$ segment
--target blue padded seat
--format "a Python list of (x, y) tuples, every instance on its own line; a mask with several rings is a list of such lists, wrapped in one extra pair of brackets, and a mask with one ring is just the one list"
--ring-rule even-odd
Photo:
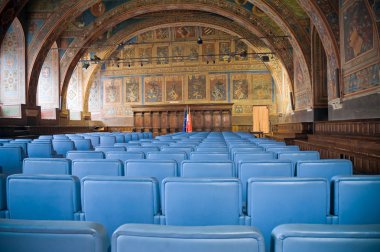
[(66, 156), (66, 158), (73, 160), (76, 159), (103, 159), (105, 156), (103, 152), (101, 151), (69, 151)]
[(100, 146), (114, 146), (114, 145), (116, 142), (116, 138), (115, 136), (103, 135), (101, 136), (100, 137)]
[(50, 143), (53, 141), (50, 139), (35, 139), (30, 143)]
[(79, 219), (80, 203), (80, 184), (78, 178), (68, 175), (31, 175), (15, 174), (17, 175), (12, 175), (7, 178), (7, 197), (8, 217), (12, 219), (54, 220), (75, 220)]
[(137, 133), (133, 132), (132, 134), (131, 132), (131, 139), (132, 141), (139, 140), (139, 137)]
[(127, 142), (129, 143), (116, 143), (115, 142), (114, 147), (121, 147), (119, 146), (128, 147), (136, 147), (141, 146), (141, 143), (133, 143)]
[(334, 194), (334, 215), (338, 217), (333, 221), (339, 224), (380, 224), (380, 202), (379, 198), (380, 186), (380, 175), (373, 175), (367, 176), (361, 175), (363, 176), (337, 176), (332, 179)]
[(311, 224), (284, 224), (275, 228), (272, 233), (274, 248), (274, 252), (309, 252), (332, 251), (357, 252), (376, 252), (380, 251), (380, 225), (333, 225)]
[(239, 163), (243, 161), (245, 162), (254, 161), (263, 161), (274, 160), (275, 158), (275, 157), (274, 153), (268, 152), (261, 152), (245, 153), (241, 153), (237, 152), (236, 154), (235, 152), (233, 158), (235, 166), (238, 174), (239, 170)]
[(106, 153), (106, 159), (118, 159), (122, 161), (123, 163), (128, 160), (133, 159), (144, 159), (145, 157), (144, 153), (142, 152), (136, 152), (118, 151), (110, 151)]
[(296, 165), (296, 177), (321, 177), (326, 178), (329, 182), (333, 176), (340, 175), (352, 175), (353, 173), (352, 163), (350, 160), (338, 159), (320, 159), (322, 160), (304, 161), (298, 161)]
[(174, 160), (178, 162), (178, 168), (182, 161), (187, 159), (187, 155), (186, 152), (182, 151), (168, 152), (170, 151), (165, 152), (161, 152), (157, 151), (155, 152), (148, 152), (146, 156), (147, 159), (166, 160)]
[(90, 139), (75, 139), (73, 140), (75, 147), (75, 149), (78, 150), (92, 150), (93, 148), (92, 144)]
[(88, 139), (92, 142), (91, 143), (92, 147), (94, 148), (100, 145), (100, 137), (98, 136), (90, 136), (92, 135), (88, 136), (88, 135), (83, 138)]
[(123, 164), (120, 160), (106, 159), (76, 159), (72, 161), (72, 175), (76, 176), (80, 179), (86, 176), (92, 175), (115, 176), (123, 176)]
[(161, 189), (162, 215), (161, 223), (166, 225), (193, 226), (220, 225), (237, 225), (245, 223), (242, 215), (241, 184), (238, 179), (216, 179), (194, 178), (167, 178), (163, 180)]
[(266, 151), (275, 153), (275, 154), (277, 158), (277, 154), (281, 152), (294, 151), (292, 152), (296, 151), (300, 151), (299, 146), (295, 145), (287, 145), (289, 146), (275, 147), (269, 147), (265, 148)]
[(32, 220), (13, 220), (0, 220), (0, 236), (1, 252), (24, 252), (28, 251), (49, 252), (53, 251), (56, 252), (106, 252), (109, 245), (109, 241), (103, 226), (97, 223), (70, 221), (54, 221)]
[(101, 151), (105, 153), (109, 151), (126, 151), (126, 148), (122, 146), (116, 146), (118, 147), (110, 146), (97, 146), (96, 148), (95, 146), (95, 151)]
[(141, 139), (140, 141), (140, 145), (143, 147), (158, 147), (160, 148), (164, 146), (169, 146), (169, 143), (159, 143), (143, 142)]
[(10, 142), (26, 142), (27, 143), (33, 141), (33, 139), (29, 138), (22, 138), (20, 139), (15, 139), (12, 141)]
[(242, 181), (243, 197), (243, 203), (247, 203), (247, 184), (249, 179), (253, 177), (294, 177), (294, 165), (291, 161), (285, 160), (267, 160), (265, 161), (240, 161), (238, 167), (238, 178)]
[(134, 178), (118, 177), (96, 176), (87, 176), (81, 180), (82, 188), (82, 205), (85, 221), (94, 221), (100, 223), (105, 227), (110, 238), (112, 234), (120, 225), (128, 223), (136, 223), (159, 224), (159, 219), (158, 215), (159, 211), (159, 200), (158, 185), (156, 180), (152, 178)]
[(249, 178), (248, 183), (247, 224), (257, 227), (264, 235), (266, 247), (266, 251), (270, 251), (270, 239), (273, 228), (281, 224), (294, 223), (324, 224), (328, 223), (329, 205), (329, 186), (327, 180), (322, 178)]
[(53, 140), (69, 140), (69, 137), (65, 135), (61, 134), (57, 135), (53, 135)]
[(154, 251), (177, 252), (179, 251), (184, 252), (204, 251), (205, 252), (229, 252), (233, 251), (244, 252), (264, 252), (264, 244), (262, 235), (258, 230), (252, 227), (242, 226), (212, 226), (198, 227), (166, 226), (143, 224), (127, 224), (118, 228), (112, 236), (112, 252), (150, 252)]
[(41, 135), (37, 138), (40, 139), (47, 139), (52, 140), (53, 138), (53, 136), (51, 135)]
[(296, 163), (297, 161), (306, 160), (318, 160), (320, 159), (320, 155), (318, 151), (289, 151), (287, 152), (279, 152), (278, 155), (278, 159), (287, 159), (292, 161)]
[(190, 160), (208, 160), (229, 161), (230, 159), (228, 152), (217, 153), (211, 152), (193, 152), (191, 153), (190, 154)]
[(0, 174), (0, 219), (5, 217), (6, 203), (6, 178), (4, 174)]
[(127, 149), (128, 152), (144, 152), (145, 156), (147, 156), (147, 153), (150, 152), (156, 151), (160, 151), (160, 148), (157, 146), (144, 147), (142, 146), (128, 146)]
[(3, 143), (3, 147), (21, 147), (22, 149), (23, 155), (24, 157), (27, 156), (27, 146), (28, 142), (22, 142), (12, 141), (8, 143)]
[(2, 173), (6, 175), (6, 176), (11, 174), (22, 173), (22, 161), (24, 157), (23, 152), (21, 147), (5, 147), (1, 146), (0, 149), (0, 166), (2, 169)]
[(122, 134), (112, 134), (114, 135), (111, 135), (115, 137), (115, 141), (117, 141), (114, 143), (124, 143), (125, 141), (124, 135)]
[(129, 160), (125, 162), (124, 168), (124, 172), (125, 176), (130, 177), (152, 177), (156, 178), (160, 186), (163, 179), (167, 177), (176, 177), (178, 173), (177, 162), (174, 160), (148, 160), (144, 159), (142, 160)]
[(53, 149), (53, 145), (49, 142), (43, 142), (45, 143), (39, 142), (35, 142), (33, 141), (32, 143), (28, 143), (27, 149), (28, 151), (28, 157), (33, 158), (51, 158), (56, 157), (56, 153)]
[(52, 142), (53, 148), (55, 152), (59, 155), (62, 155), (64, 158), (69, 150), (70, 151), (75, 150), (75, 146), (73, 141), (69, 140), (55, 140), (55, 138)]
[(65, 174), (70, 175), (71, 173), (71, 160), (64, 158), (25, 158), (23, 161), (23, 174), (52, 174), (50, 175), (57, 174)]
[(234, 166), (232, 161), (224, 161), (212, 160), (208, 161), (190, 160), (183, 160), (181, 166), (180, 173), (181, 177), (205, 178), (209, 177), (210, 178), (228, 178), (235, 177), (235, 173)]
[(169, 152), (182, 151), (186, 152), (186, 153), (188, 157), (193, 150), (194, 152), (194, 148), (193, 147), (189, 147), (183, 146), (182, 147), (176, 146), (175, 147), (169, 146), (162, 146), (161, 149), (162, 152)]
[(132, 136), (131, 133), (124, 133), (124, 137), (125, 143), (126, 143), (132, 140)]

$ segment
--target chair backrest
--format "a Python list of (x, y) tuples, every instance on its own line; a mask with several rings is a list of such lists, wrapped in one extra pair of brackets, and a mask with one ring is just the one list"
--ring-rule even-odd
[(6, 178), (4, 174), (0, 174), (0, 219), (4, 217), (4, 213), (3, 213), (6, 208)]
[(187, 155), (188, 157), (193, 150), (194, 152), (194, 148), (192, 147), (181, 147), (175, 146), (177, 147), (167, 146), (162, 146), (161, 149), (162, 152), (170, 152), (181, 151), (185, 151)]
[(306, 160), (318, 160), (320, 159), (320, 155), (318, 151), (295, 151), (293, 152), (289, 151), (287, 152), (279, 152), (278, 155), (278, 159), (287, 159), (292, 161), (296, 163), (297, 161)]
[(353, 173), (352, 163), (350, 160), (338, 159), (320, 159), (322, 160), (304, 161), (298, 161), (296, 165), (296, 177), (321, 177), (325, 178), (329, 181), (331, 181), (331, 178), (338, 175), (352, 175)]
[(127, 149), (128, 152), (144, 152), (145, 156), (147, 156), (147, 153), (150, 152), (156, 151), (160, 151), (160, 148), (156, 146), (147, 147), (141, 146), (128, 146)]
[(247, 203), (247, 184), (249, 179), (253, 177), (294, 177), (294, 165), (291, 161), (283, 160), (268, 160), (266, 161), (240, 161), (238, 167), (238, 178), (242, 181), (243, 195), (242, 193), (243, 199), (243, 203)]
[(52, 174), (50, 175), (57, 174), (67, 174), (67, 175), (71, 174), (71, 160), (64, 158), (25, 158), (23, 161), (23, 174)]
[(127, 223), (145, 223), (158, 224), (159, 220), (158, 216), (159, 210), (159, 197), (157, 181), (152, 178), (134, 178), (118, 177), (96, 176), (89, 176), (82, 179), (82, 207), (84, 214), (85, 221), (94, 221), (100, 223), (105, 227), (110, 238), (118, 226)]
[(18, 220), (0, 219), (0, 237), (1, 251), (4, 252), (37, 251), (42, 252), (48, 252), (52, 251), (57, 252), (81, 252), (85, 251), (92, 252), (104, 252), (108, 249), (109, 243), (103, 226), (97, 223), (70, 221), (52, 221), (30, 220)]
[(21, 147), (22, 149), (23, 154), (22, 154), (24, 157), (27, 156), (27, 146), (28, 142), (20, 142), (12, 141), (8, 143), (3, 143), (3, 146), (6, 147)]
[(235, 177), (235, 172), (234, 167), (232, 161), (223, 161), (213, 160), (209, 161), (189, 160), (183, 160), (181, 166), (180, 173), (181, 177), (205, 178), (209, 177), (210, 178), (230, 178)]
[(211, 152), (193, 152), (191, 153), (190, 154), (190, 160), (208, 160), (229, 161), (230, 159), (228, 152), (219, 153)]
[(124, 169), (124, 173), (126, 177), (152, 177), (156, 178), (159, 183), (160, 187), (162, 180), (168, 177), (176, 177), (178, 173), (177, 164), (176, 160), (148, 160), (142, 159), (140, 160), (129, 160), (125, 162)]
[(238, 153), (234, 153), (233, 159), (238, 174), (239, 170), (239, 164), (240, 162), (261, 161), (266, 161), (275, 160), (275, 157), (274, 153), (268, 152), (260, 152), (248, 153), (244, 153), (236, 152)]
[(115, 140), (116, 142), (114, 143), (124, 143), (125, 141), (124, 135), (122, 134), (113, 134), (114, 137), (115, 135)]
[(56, 140), (69, 140), (68, 136), (61, 134), (57, 135), (53, 135), (53, 139)]
[(78, 150), (92, 150), (93, 148), (91, 141), (91, 139), (74, 139), (73, 141), (75, 145), (75, 149)]
[(215, 152), (228, 153), (228, 148), (226, 147), (197, 147), (196, 150), (196, 152)]
[(380, 186), (380, 175), (375, 175), (367, 176), (361, 175), (363, 176), (337, 176), (332, 179), (334, 194), (334, 214), (337, 218), (336, 222), (339, 224), (380, 224), (380, 202), (379, 198)]
[(329, 211), (329, 186), (326, 179), (318, 178), (251, 178), (248, 180), (247, 213), (249, 217), (247, 222), (261, 230), (265, 239), (266, 251), (270, 251), (270, 237), (272, 229), (280, 224), (295, 223), (326, 224)]
[(2, 173), (6, 175), (14, 174), (18, 173), (22, 173), (22, 161), (24, 157), (23, 152), (21, 147), (5, 147), (1, 146), (0, 149), (0, 165)]
[(335, 251), (356, 252), (369, 251), (373, 252), (380, 251), (380, 225), (344, 225), (300, 224), (284, 224), (275, 228), (272, 233), (274, 248), (274, 252), (283, 252), (306, 251), (310, 252), (329, 251)]
[(66, 158), (73, 160), (76, 159), (104, 159), (105, 156), (103, 152), (101, 151), (69, 151), (66, 156)]
[(122, 146), (116, 146), (118, 147), (112, 146), (97, 146), (96, 148), (95, 146), (95, 151), (101, 151), (105, 153), (111, 151), (126, 151), (126, 148)]
[(77, 213), (80, 209), (80, 184), (78, 178), (68, 175), (31, 175), (15, 174), (17, 175), (12, 175), (7, 178), (7, 205), (9, 213), (9, 218), (14, 219), (52, 220), (72, 220), (77, 219)]
[(182, 252), (198, 251), (217, 252), (238, 251), (265, 252), (263, 238), (259, 231), (252, 227), (242, 226), (196, 227), (168, 226), (164, 226), (144, 224), (127, 224), (118, 228), (115, 232), (112, 238), (112, 246), (114, 251), (133, 252), (137, 251), (142, 252), (160, 251), (171, 252), (184, 251)]
[(169, 152), (148, 152), (146, 156), (147, 159), (166, 160), (173, 160), (177, 161), (178, 165), (181, 164), (182, 161), (187, 159), (187, 155), (186, 152), (182, 151), (171, 152), (167, 151)]
[(31, 142), (33, 143), (28, 143), (28, 148), (27, 146), (28, 153), (28, 157), (35, 158), (50, 158), (54, 157), (55, 153), (54, 153), (52, 144), (47, 142), (45, 143), (39, 143)]
[(40, 139), (47, 139), (52, 140), (53, 138), (53, 136), (51, 135), (41, 135), (37, 138)]
[(73, 141), (69, 140), (53, 140), (52, 143), (54, 151), (58, 154), (63, 156), (67, 156), (66, 155), (68, 151), (75, 150), (75, 146)]
[(165, 178), (162, 183), (162, 193), (161, 197), (162, 207), (162, 224), (170, 225), (193, 226), (216, 225), (238, 225), (242, 223), (241, 184), (238, 179), (218, 179), (172, 178)]
[(145, 157), (144, 153), (142, 152), (136, 152), (118, 151), (110, 151), (106, 153), (106, 159), (118, 159), (122, 161), (123, 163), (128, 160), (133, 159), (144, 159)]
[(91, 142), (92, 147), (95, 148), (95, 147), (100, 145), (100, 137), (98, 136), (91, 136), (87, 135), (86, 137), (85, 135), (85, 139), (89, 139)]
[(72, 175), (76, 176), (80, 179), (86, 176), (92, 175), (115, 176), (123, 176), (123, 164), (120, 160), (106, 159), (77, 159), (72, 161)]
[(102, 135), (104, 136), (100, 136), (100, 146), (114, 146), (114, 145), (116, 142), (116, 137), (114, 136), (110, 136)]

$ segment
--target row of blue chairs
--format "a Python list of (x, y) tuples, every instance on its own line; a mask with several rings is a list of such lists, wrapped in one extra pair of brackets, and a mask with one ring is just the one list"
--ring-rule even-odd
[[(237, 226), (218, 226), (196, 227), (163, 226), (146, 224), (126, 224), (118, 227), (110, 241), (106, 235), (103, 226), (94, 222), (56, 221), (38, 221), (0, 220), (0, 241), (2, 252), (31, 251), (48, 252), (52, 251), (59, 252), (104, 252), (108, 251), (117, 252), (149, 252), (156, 251), (175, 252), (179, 251), (186, 252), (202, 251), (213, 252), (228, 252), (232, 251), (247, 252), (265, 252), (264, 240), (260, 230), (253, 227)], [(300, 252), (304, 251), (313, 252), (326, 251), (365, 252), (380, 252), (380, 225), (332, 225), (310, 224), (284, 224), (275, 228), (272, 233), (273, 252)]]
[[(157, 180), (153, 178), (136, 178), (97, 176), (84, 177), (80, 182), (75, 176), (65, 175), (17, 175), (8, 176), (6, 185), (7, 203), (3, 203), (3, 217), (13, 219), (58, 220), (81, 220), (92, 221), (103, 224), (110, 237), (118, 226), (127, 223), (145, 223), (181, 226), (230, 225), (242, 225), (255, 226), (261, 230), (269, 248), (270, 234), (275, 226), (287, 223), (380, 224), (380, 203), (377, 199), (380, 188), (380, 176), (338, 176), (333, 178), (333, 193), (330, 197), (330, 186), (326, 179), (318, 178), (249, 178), (247, 185), (247, 204), (246, 213), (243, 212), (242, 187), (239, 179), (219, 179), (167, 178), (163, 180), (160, 194)], [(330, 204), (332, 204), (332, 215), (330, 215)]]

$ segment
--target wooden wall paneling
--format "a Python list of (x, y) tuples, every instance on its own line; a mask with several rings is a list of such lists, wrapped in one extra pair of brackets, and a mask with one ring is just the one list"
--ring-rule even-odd
[(211, 131), (212, 127), (213, 129), (212, 120), (212, 116), (211, 111), (204, 111), (203, 116), (204, 114), (204, 131)]
[(143, 113), (144, 121), (144, 132), (151, 132), (152, 126), (152, 112), (145, 112)]
[(213, 130), (216, 131), (221, 131), (222, 129), (222, 124), (221, 111), (217, 110), (215, 110), (215, 112), (214, 110), (212, 114), (213, 120), (212, 119), (213, 123)]
[(194, 111), (193, 114), (193, 121), (192, 119), (193, 127), (193, 131), (198, 131), (196, 132), (203, 131), (203, 121), (204, 123), (203, 116), (203, 111)]
[(231, 115), (230, 111), (227, 110), (223, 110), (222, 113), (222, 131), (231, 131)]
[(183, 128), (184, 116), (184, 112), (178, 111), (177, 114), (177, 125), (176, 132), (181, 132)]
[(169, 114), (169, 123), (170, 133), (175, 133), (176, 131), (177, 125), (178, 127), (177, 118), (177, 111), (170, 111)]
[(168, 130), (169, 126), (168, 121), (168, 113), (167, 111), (163, 111), (160, 116), (161, 116), (160, 120), (161, 118), (160, 133), (163, 135), (168, 134)]
[(152, 127), (153, 137), (157, 136), (160, 134), (160, 130), (161, 122), (160, 124), (161, 119), (160, 116), (160, 112), (156, 111), (152, 113)]
[(142, 129), (143, 131), (144, 123), (143, 114), (142, 112), (138, 112), (134, 114), (134, 127), (137, 132), (141, 132)]

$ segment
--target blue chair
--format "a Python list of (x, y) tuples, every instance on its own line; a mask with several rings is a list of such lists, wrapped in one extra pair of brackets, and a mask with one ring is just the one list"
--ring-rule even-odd
[(144, 153), (142, 152), (136, 152), (118, 151), (110, 151), (106, 153), (106, 159), (118, 159), (122, 161), (123, 163), (128, 160), (133, 159), (144, 159), (145, 157)]
[(117, 141), (114, 143), (124, 143), (125, 142), (124, 135), (122, 134), (112, 134), (114, 135), (111, 135), (115, 137), (115, 141)]
[(174, 160), (146, 160), (126, 160), (124, 167), (124, 173), (126, 177), (152, 177), (156, 178), (160, 186), (163, 179), (167, 177), (176, 177), (178, 173), (177, 162)]
[(296, 151), (300, 151), (299, 146), (293, 145), (288, 145), (290, 146), (276, 147), (269, 147), (265, 148), (265, 151), (270, 152), (271, 152), (275, 153), (276, 159), (278, 155), (278, 153), (283, 152), (292, 151), (292, 152)]
[(158, 215), (159, 211), (159, 197), (157, 181), (152, 178), (134, 178), (118, 177), (96, 176), (87, 176), (81, 180), (82, 188), (82, 206), (85, 220), (100, 223), (105, 227), (110, 238), (112, 234), (120, 225), (127, 223), (142, 223), (159, 224), (159, 219)]
[(55, 140), (55, 138), (52, 142), (53, 148), (55, 152), (63, 157), (65, 157), (68, 151), (70, 151), (75, 150), (75, 146), (73, 141), (69, 140)]
[(57, 135), (53, 135), (53, 140), (69, 140), (69, 137), (63, 134), (59, 134)]
[(244, 153), (236, 152), (238, 153), (234, 153), (233, 159), (234, 161), (235, 167), (237, 171), (237, 175), (238, 174), (239, 168), (239, 164), (240, 162), (259, 161), (263, 161), (274, 160), (275, 158), (275, 157), (274, 153), (268, 152), (260, 152), (248, 153)]
[(64, 175), (65, 174), (70, 175), (71, 173), (71, 160), (64, 158), (25, 158), (23, 161), (23, 174), (29, 174), (27, 175), (38, 174), (45, 174), (56, 175), (60, 174)]
[(306, 160), (318, 160), (320, 159), (320, 155), (318, 151), (288, 151), (286, 152), (279, 152), (278, 155), (278, 159), (287, 159), (293, 161), (295, 164), (297, 161)]
[(6, 205), (6, 179), (5, 175), (1, 174), (0, 175), (0, 219), (5, 217)]
[(116, 137), (114, 136), (100, 136), (100, 145), (98, 146), (114, 146), (114, 145), (116, 142)]
[(230, 178), (235, 177), (235, 173), (234, 166), (232, 161), (221, 161), (213, 160), (209, 161), (189, 160), (183, 160), (181, 166), (180, 173), (181, 177), (206, 178)]
[(84, 150), (84, 151), (88, 150), (92, 150), (93, 148), (92, 143), (91, 145), (91, 140), (89, 139), (75, 139), (73, 140), (75, 147), (75, 149), (78, 150)]
[(37, 138), (40, 139), (45, 139), (52, 140), (53, 138), (53, 136), (51, 135), (41, 135)]
[(144, 152), (145, 156), (147, 156), (147, 153), (150, 152), (156, 151), (160, 151), (160, 148), (156, 146), (147, 147), (139, 146), (128, 146), (127, 149), (128, 152)]
[(111, 151), (126, 151), (126, 148), (122, 146), (116, 146), (118, 147), (110, 146), (97, 146), (96, 148), (95, 146), (95, 151), (101, 151), (105, 153)]
[(92, 135), (88, 136), (88, 135), (83, 138), (88, 139), (92, 142), (91, 143), (92, 147), (94, 148), (100, 145), (100, 137), (98, 136), (90, 136)]
[(52, 221), (30, 220), (4, 220), (0, 220), (0, 236), (1, 252), (16, 252), (29, 251), (48, 252), (52, 251), (57, 252), (105, 252), (110, 245), (103, 226), (98, 223), (70, 221)]
[(294, 165), (291, 161), (283, 160), (267, 160), (265, 161), (240, 161), (238, 167), (238, 177), (242, 183), (243, 195), (242, 193), (243, 199), (243, 205), (246, 205), (247, 199), (247, 184), (249, 179), (253, 177), (294, 177)]
[(197, 147), (196, 150), (196, 152), (213, 152), (228, 153), (228, 148), (226, 147)]
[(27, 149), (28, 151), (28, 157), (33, 158), (52, 158), (57, 157), (57, 153), (53, 150), (53, 147), (51, 143), (44, 142), (46, 143), (38, 142), (31, 142), (33, 143), (28, 143)]
[(157, 151), (155, 152), (148, 152), (146, 156), (147, 159), (164, 160), (174, 160), (178, 162), (178, 168), (182, 161), (187, 159), (187, 155), (186, 152), (182, 151), (170, 152), (161, 152)]
[(193, 150), (194, 152), (194, 148), (192, 147), (174, 147), (168, 146), (165, 146), (161, 147), (161, 152), (172, 152), (172, 153), (176, 151), (182, 151), (186, 152), (186, 153), (188, 157)]
[(22, 149), (23, 154), (22, 154), (25, 158), (27, 155), (27, 146), (28, 142), (22, 142), (12, 141), (8, 143), (3, 143), (3, 147), (21, 147)]
[(190, 160), (213, 160), (224, 161), (228, 161), (230, 160), (228, 152), (223, 153), (209, 152), (194, 152), (190, 153)]
[(66, 158), (73, 160), (76, 159), (104, 159), (105, 157), (104, 153), (101, 151), (69, 151), (66, 156)]
[(321, 159), (323, 160), (303, 161), (298, 161), (296, 165), (296, 177), (321, 177), (325, 178), (329, 181), (331, 181), (331, 178), (337, 175), (348, 175), (348, 176), (353, 174), (352, 162), (350, 160), (338, 159)]
[(6, 176), (11, 174), (22, 173), (22, 161), (24, 157), (23, 152), (21, 147), (0, 147), (0, 167), (2, 167), (2, 173), (6, 175)]
[(118, 251), (129, 252), (150, 252), (154, 251), (177, 252), (179, 251), (184, 252), (205, 251), (210, 252), (227, 252), (234, 251), (265, 252), (263, 238), (259, 230), (252, 227), (242, 226), (212, 226), (200, 227), (164, 226), (144, 224), (126, 224), (118, 228), (112, 236), (112, 248), (114, 252)]
[(227, 225), (235, 225), (244, 224), (244, 218), (242, 214), (241, 187), (241, 182), (237, 179), (222, 179), (178, 178), (165, 178), (162, 183), (162, 193), (161, 197), (162, 207), (162, 218), (161, 223), (166, 225), (185, 226)]
[(311, 224), (284, 224), (275, 228), (272, 233), (274, 248), (272, 251), (279, 252), (297, 252), (306, 251), (310, 252), (329, 251), (360, 252), (364, 251), (371, 252), (375, 252), (380, 251), (380, 225), (333, 225)]
[(364, 175), (360, 176), (337, 176), (332, 178), (334, 198), (334, 215), (336, 216), (334, 219), (334, 223), (341, 224), (380, 224), (380, 202), (379, 198), (380, 186), (380, 175), (375, 175), (367, 176)]
[(79, 220), (80, 202), (80, 184), (78, 178), (68, 175), (31, 175), (15, 174), (17, 175), (12, 175), (7, 178), (7, 197), (8, 217), (11, 219), (49, 220)]
[(329, 186), (327, 180), (320, 178), (250, 178), (248, 182), (247, 224), (254, 226), (261, 230), (265, 239), (266, 251), (271, 251), (270, 240), (272, 229), (280, 224), (295, 223), (324, 224), (328, 223), (329, 207)]
[(72, 175), (76, 176), (80, 179), (86, 176), (92, 175), (115, 176), (123, 176), (123, 164), (120, 160), (104, 159), (76, 159), (72, 161)]

